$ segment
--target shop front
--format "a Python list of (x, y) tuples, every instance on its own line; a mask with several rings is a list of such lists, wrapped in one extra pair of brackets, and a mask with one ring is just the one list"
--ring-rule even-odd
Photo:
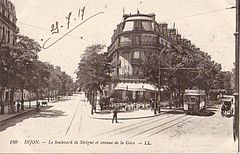
[(146, 83), (127, 83), (121, 82), (116, 85), (113, 90), (114, 91), (113, 100), (115, 101), (112, 101), (113, 105), (117, 105), (121, 110), (125, 111), (129, 111), (141, 109), (149, 109), (151, 106), (150, 100), (156, 100), (157, 96), (158, 89), (156, 86)]

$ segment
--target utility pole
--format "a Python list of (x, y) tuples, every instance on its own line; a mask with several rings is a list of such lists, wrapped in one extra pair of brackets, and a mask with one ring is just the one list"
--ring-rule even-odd
[[(160, 106), (161, 98), (160, 93), (161, 95), (161, 89), (160, 91), (161, 87), (161, 71), (160, 73), (161, 69), (161, 56), (164, 51), (166, 48), (164, 48), (161, 50), (162, 51), (158, 53), (158, 59), (159, 57), (158, 66), (159, 64), (158, 69), (159, 67), (158, 72), (158, 100), (157, 98), (158, 103), (156, 103), (156, 106), (158, 106), (158, 111), (160, 115), (160, 109), (161, 111)], [(154, 111), (156, 114), (157, 107), (156, 110)]]
[[(235, 94), (234, 92), (235, 98), (235, 111), (233, 125), (233, 131), (234, 141), (239, 140), (239, 61), (240, 55), (239, 57), (240, 45), (240, 37), (239, 35), (240, 25), (239, 21), (240, 23), (239, 17), (240, 19), (240, 0), (236, 0), (236, 25), (235, 42)], [(238, 152), (239, 150), (239, 144), (238, 146)]]

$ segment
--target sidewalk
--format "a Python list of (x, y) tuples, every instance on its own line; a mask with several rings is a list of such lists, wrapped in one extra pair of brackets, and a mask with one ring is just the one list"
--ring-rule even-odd
[[(126, 112), (120, 112), (117, 114), (118, 118), (118, 120), (125, 120), (136, 119), (149, 118), (159, 116), (159, 114), (154, 115), (154, 111), (148, 110), (134, 110), (136, 111)], [(112, 120), (113, 114), (114, 113), (95, 113), (92, 115), (89, 116), (94, 119), (107, 120)]]
[(23, 111), (18, 112), (20, 113), (15, 112), (17, 113), (8, 114), (0, 115), (0, 123), (5, 122), (14, 118), (18, 117), (18, 116), (33, 112), (33, 110), (34, 112), (36, 108), (34, 107), (31, 108), (25, 107), (25, 110)]
[[(34, 112), (36, 109), (36, 101), (31, 101), (31, 107), (29, 107), (29, 101), (25, 101), (27, 102), (24, 102), (24, 111), (19, 110), (21, 111), (18, 114), (17, 112), (15, 113), (0, 115), (0, 124), (7, 121), (15, 118), (19, 116), (24, 115), (28, 113)], [(56, 102), (60, 101), (66, 97), (61, 97), (60, 100), (53, 100), (49, 102), (48, 103), (48, 104), (52, 103), (56, 103)], [(45, 101), (47, 100), (39, 100), (39, 102)], [(40, 107), (41, 109), (41, 105), (40, 103)]]

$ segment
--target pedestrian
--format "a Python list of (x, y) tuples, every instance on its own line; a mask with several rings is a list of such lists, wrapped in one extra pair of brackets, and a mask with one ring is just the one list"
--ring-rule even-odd
[(3, 98), (0, 98), (0, 102), (1, 106), (0, 114), (3, 115), (4, 113), (4, 103), (2, 99)]
[(154, 109), (154, 102), (152, 98), (150, 100), (151, 111), (155, 110)]
[(17, 112), (21, 111), (20, 110), (20, 104), (18, 100), (17, 107)]
[(113, 116), (112, 123), (114, 123), (114, 118), (115, 120), (115, 122), (118, 123), (117, 118), (117, 107), (115, 105), (113, 112)]

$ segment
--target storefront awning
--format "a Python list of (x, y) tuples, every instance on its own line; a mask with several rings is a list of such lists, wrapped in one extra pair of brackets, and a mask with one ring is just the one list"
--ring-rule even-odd
[(120, 82), (122, 83), (118, 83), (114, 89), (115, 90), (121, 90), (136, 91), (145, 91), (149, 90), (154, 91), (158, 91), (158, 88), (156, 86), (146, 83), (126, 83)]

